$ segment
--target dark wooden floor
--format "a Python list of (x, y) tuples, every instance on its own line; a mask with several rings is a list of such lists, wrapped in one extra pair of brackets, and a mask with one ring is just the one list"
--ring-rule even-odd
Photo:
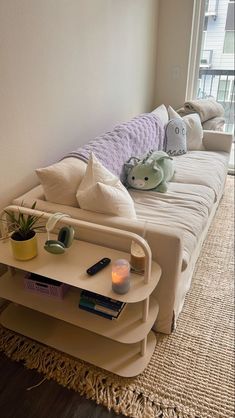
[[(43, 379), (43, 375), (31, 370), (26, 369), (22, 364), (10, 361), (0, 352), (0, 417), (3, 418), (113, 418), (118, 416), (113, 412), (109, 412), (106, 408), (99, 405), (82, 397), (77, 393), (71, 390), (64, 388), (53, 381), (46, 381), (36, 388), (27, 391), (28, 387), (35, 385)], [(124, 415), (117, 415), (121, 418)]]

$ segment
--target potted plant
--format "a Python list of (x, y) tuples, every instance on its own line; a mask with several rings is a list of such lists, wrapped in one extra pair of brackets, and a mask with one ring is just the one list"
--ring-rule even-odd
[[(37, 254), (37, 242), (36, 231), (43, 227), (37, 224), (38, 220), (44, 215), (42, 214), (38, 216), (34, 215), (26, 215), (20, 212), (20, 208), (18, 213), (11, 212), (6, 210), (4, 210), (8, 217), (8, 226), (11, 245), (14, 257), (18, 260), (28, 260), (34, 258)], [(35, 209), (36, 203), (35, 201), (30, 209)]]

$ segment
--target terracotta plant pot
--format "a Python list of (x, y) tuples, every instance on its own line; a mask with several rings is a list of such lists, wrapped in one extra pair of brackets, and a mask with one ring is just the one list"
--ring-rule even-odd
[(17, 233), (13, 233), (10, 239), (11, 243), (11, 245), (14, 257), (18, 260), (29, 260), (37, 256), (37, 239), (36, 234), (33, 230), (32, 233), (32, 237), (26, 240), (18, 240), (17, 237)]

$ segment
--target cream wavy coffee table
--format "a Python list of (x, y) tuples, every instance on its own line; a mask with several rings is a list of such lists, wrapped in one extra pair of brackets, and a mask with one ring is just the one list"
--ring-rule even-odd
[[(27, 262), (17, 261), (12, 256), (9, 241), (0, 241), (0, 262), (8, 266), (8, 270), (0, 279), (0, 296), (12, 302), (2, 313), (0, 319), (2, 325), (7, 328), (102, 368), (121, 376), (130, 377), (141, 373), (147, 365), (153, 353), (156, 343), (156, 338), (151, 329), (158, 315), (158, 305), (152, 293), (161, 277), (161, 269), (157, 263), (151, 261), (151, 254), (148, 244), (136, 234), (69, 218), (64, 218), (61, 223), (86, 228), (97, 231), (107, 232), (113, 239), (115, 235), (132, 239), (139, 243), (145, 251), (146, 257), (146, 269), (144, 277), (131, 273), (131, 289), (126, 295), (118, 295), (112, 291), (111, 282), (111, 264), (94, 276), (87, 276), (86, 269), (103, 257), (109, 257), (113, 261), (119, 258), (129, 259), (129, 253), (79, 240), (75, 240), (67, 252), (61, 255), (54, 255), (46, 252), (43, 247), (47, 234), (38, 234), (38, 241), (39, 252), (37, 257)], [(118, 320), (109, 320), (82, 310), (78, 308), (81, 288), (128, 303), (126, 307)], [(26, 271), (31, 272), (63, 282), (73, 286), (62, 300), (54, 299), (50, 297), (30, 292), (24, 289), (23, 279)], [(21, 212), (32, 213), (31, 209), (21, 208)], [(15, 211), (19, 207), (10, 206), (11, 210)], [(43, 218), (48, 218), (51, 214), (44, 214)]]

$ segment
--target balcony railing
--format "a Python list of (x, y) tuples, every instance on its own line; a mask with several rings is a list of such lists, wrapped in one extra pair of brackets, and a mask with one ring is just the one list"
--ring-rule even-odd
[(206, 0), (206, 7), (205, 16), (212, 16), (214, 20), (216, 20), (218, 13), (219, 0)]
[(200, 68), (210, 68), (212, 64), (212, 62), (213, 50), (202, 50), (200, 62)]
[(197, 98), (201, 99), (210, 98), (212, 97), (220, 103), (224, 107), (225, 113), (225, 130), (230, 132), (234, 132), (234, 119), (235, 111), (234, 107), (235, 101), (235, 70), (224, 70), (210, 69), (200, 68), (199, 73), (198, 87)]

